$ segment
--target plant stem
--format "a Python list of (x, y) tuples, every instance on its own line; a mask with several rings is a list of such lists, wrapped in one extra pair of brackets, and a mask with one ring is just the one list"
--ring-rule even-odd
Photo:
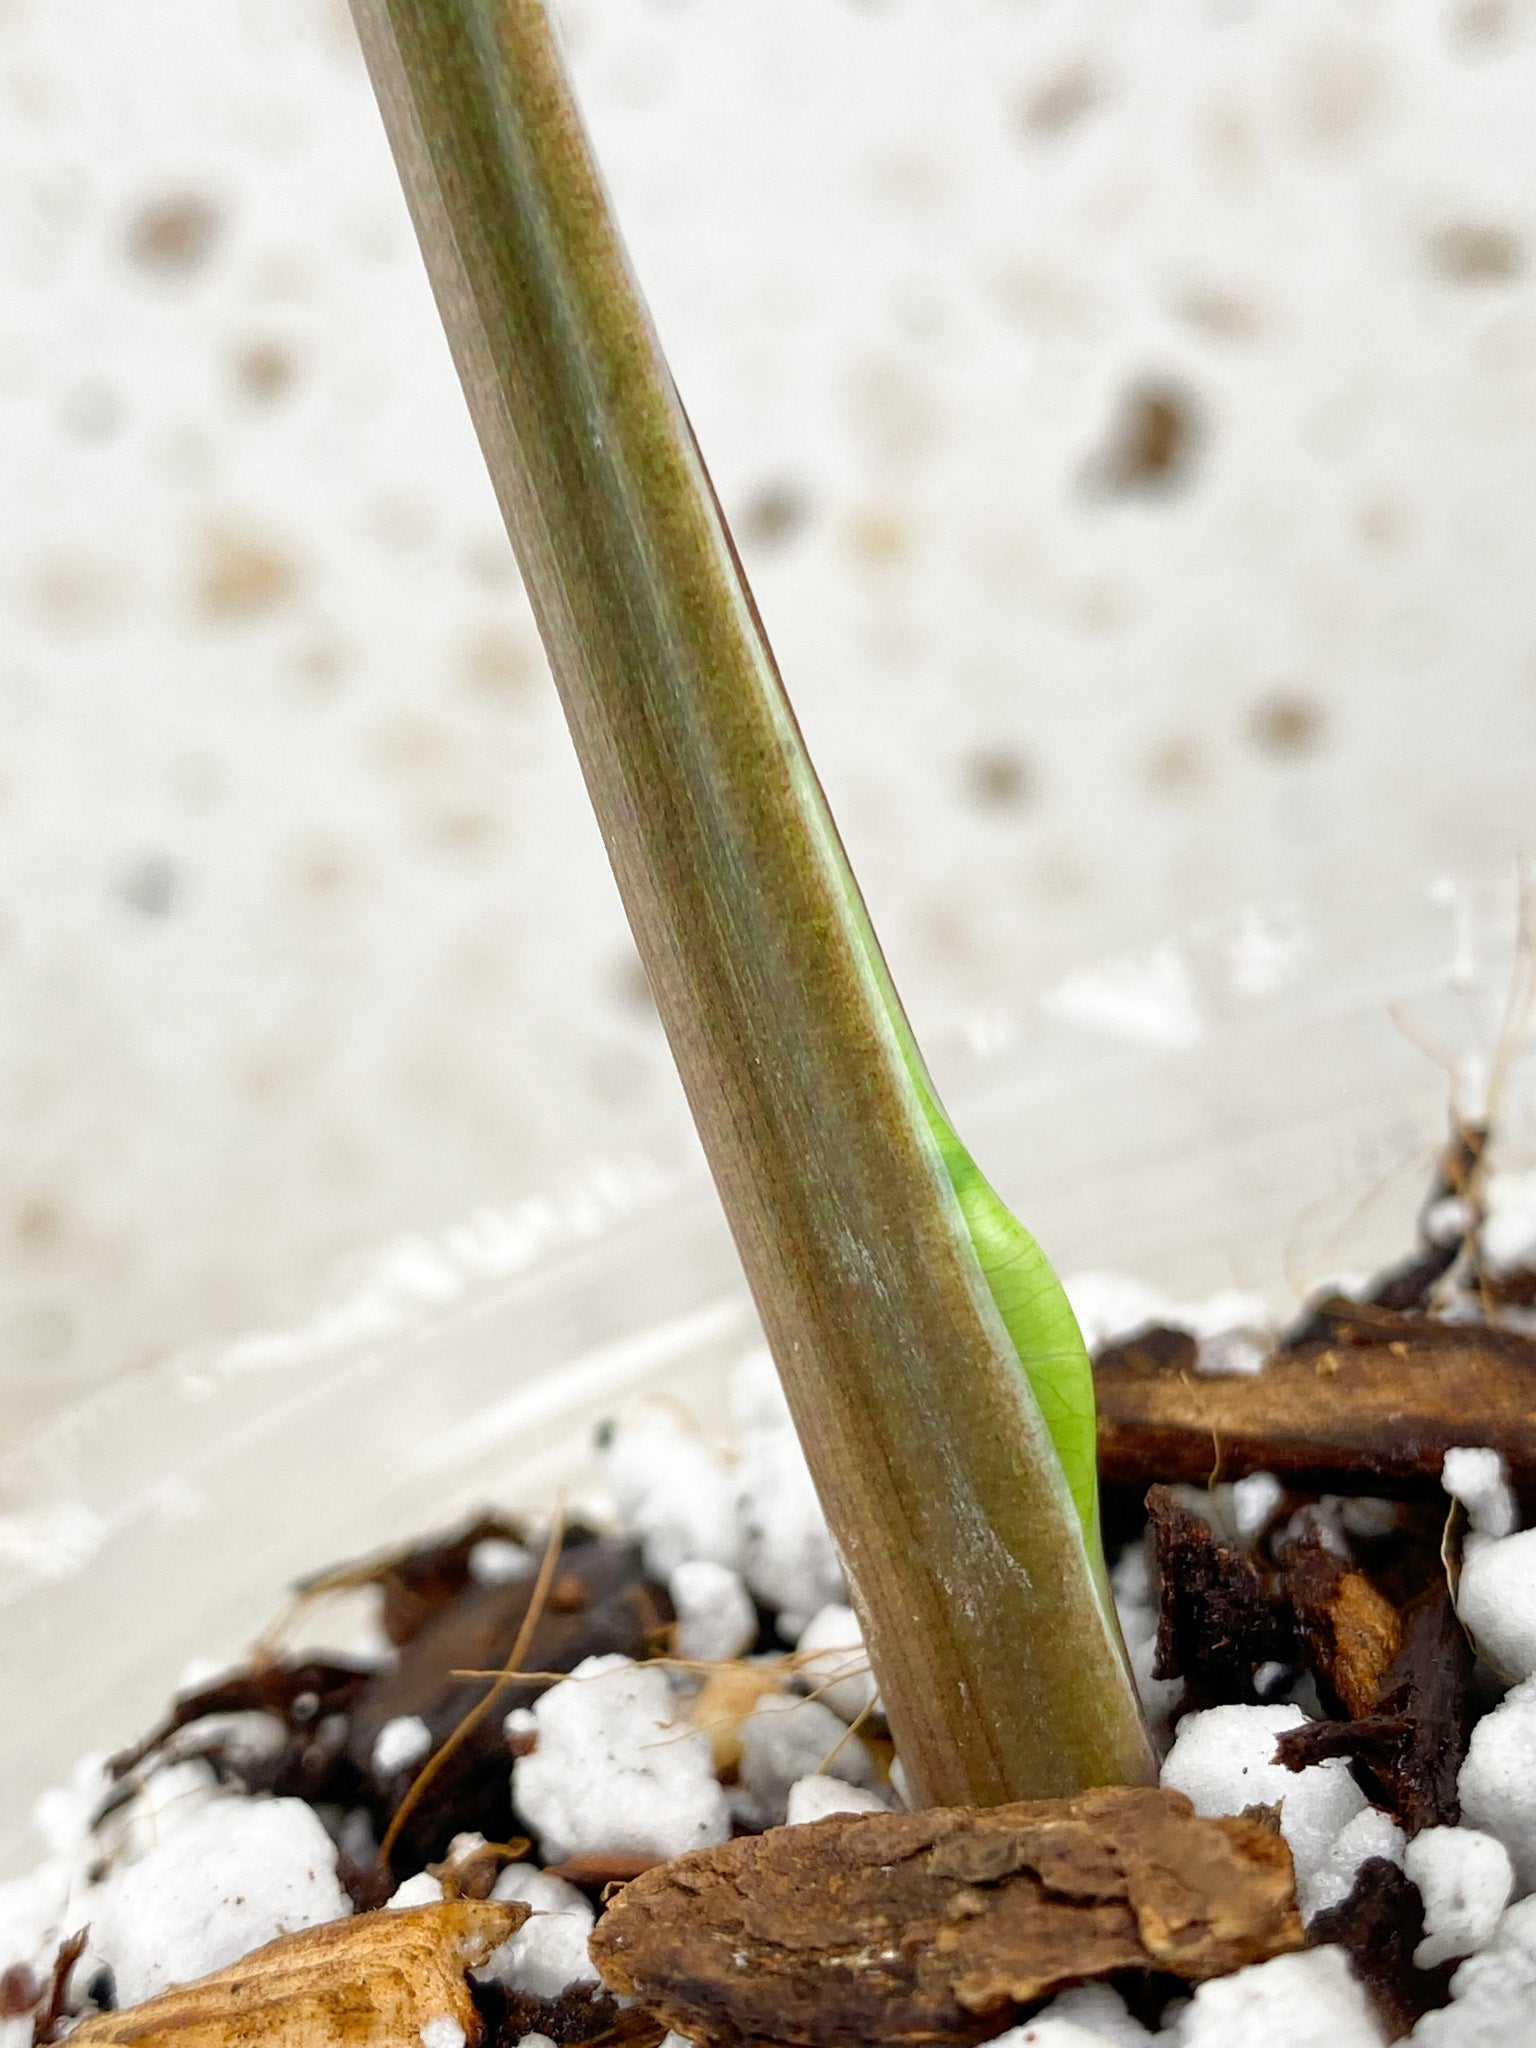
[[(939, 1111), (885, 970), (690, 430), (624, 253), (539, 0), (353, 0), (360, 32), (440, 307), (634, 933), (857, 1606), (914, 1797), (924, 1802), (986, 1804), (1149, 1778), (1155, 1768), (1097, 1555), (961, 1210), (991, 1197)], [(1000, 1254), (1046, 1341), (1026, 1368), (1050, 1378), (1053, 1346), (1071, 1369), (1075, 1324), (1034, 1241), (1019, 1231)]]

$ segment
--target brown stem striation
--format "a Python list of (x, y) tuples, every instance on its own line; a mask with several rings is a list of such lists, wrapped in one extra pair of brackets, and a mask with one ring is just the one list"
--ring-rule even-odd
[(700, 457), (630, 271), (546, 19), (538, 0), (353, 0), (359, 28), (440, 307), (639, 948), (863, 1622), (915, 1799), (985, 1805), (1152, 1777), (1154, 1766), (1113, 1618), (1095, 1579), (1055, 1452), (980, 1272), (906, 1062), (878, 954)]

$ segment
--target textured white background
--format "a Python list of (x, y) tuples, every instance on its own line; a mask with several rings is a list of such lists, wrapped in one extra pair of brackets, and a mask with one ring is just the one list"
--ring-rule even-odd
[[(1074, 963), (1223, 908), (1505, 859), (1531, 832), (1536, 736), (1536, 295), (1536, 12), (1526, 0), (571, 0), (562, 10), (580, 86), (640, 268), (873, 909), (919, 1022), (1046, 988)], [(341, 0), (0, 0), (0, 1393), (12, 1427), (174, 1345), (281, 1313), (345, 1253), (574, 1180), (682, 1115), (462, 407)]]

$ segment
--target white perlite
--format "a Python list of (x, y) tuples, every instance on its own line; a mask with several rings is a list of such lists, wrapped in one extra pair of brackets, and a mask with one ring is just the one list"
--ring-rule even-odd
[(422, 2048), (465, 2048), (466, 2035), (462, 2026), (450, 2014), (440, 2014), (424, 2022), (420, 2029)]
[(647, 1570), (665, 1580), (681, 1564), (703, 1560), (738, 1571), (753, 1595), (777, 1616), (781, 1631), (792, 1640), (819, 1609), (845, 1597), (841, 1572), (770, 1355), (761, 1348), (742, 1360), (732, 1377), (732, 1407), (740, 1444), (737, 1464), (730, 1471), (672, 1410), (654, 1405), (638, 1407), (614, 1428), (602, 1449), (605, 1481), (617, 1520), (642, 1538)]
[(737, 1571), (710, 1559), (694, 1558), (679, 1564), (670, 1575), (667, 1588), (676, 1614), (675, 1647), (679, 1657), (698, 1662), (726, 1661), (736, 1657), (752, 1643), (757, 1631), (757, 1618), (753, 1603)]
[(496, 1585), (508, 1583), (531, 1575), (536, 1571), (539, 1560), (534, 1553), (522, 1545), (505, 1538), (487, 1537), (476, 1542), (469, 1551), (467, 1562), (470, 1576), (477, 1584)]
[(1536, 1899), (1528, 1899), (1507, 1909), (1487, 1947), (1461, 1964), (1451, 1981), (1451, 2006), (1423, 2015), (1410, 2038), (1415, 2048), (1524, 2048), (1532, 2036), (1532, 2017), (1536, 2012)]
[(1280, 1555), (1290, 1545), (1313, 1534), (1329, 1551), (1348, 1562), (1353, 1555), (1344, 1520), (1344, 1503), (1342, 1497), (1325, 1495), (1319, 1501), (1302, 1505), (1286, 1522), (1275, 1547)]
[(384, 1723), (375, 1739), (371, 1754), (372, 1769), (378, 1777), (387, 1778), (409, 1769), (427, 1756), (432, 1749), (432, 1738), (426, 1722), (418, 1715), (396, 1717)]
[(799, 1780), (789, 1788), (785, 1820), (787, 1825), (798, 1825), (820, 1820), (836, 1814), (885, 1812), (889, 1810), (887, 1803), (876, 1790), (855, 1786), (824, 1774), (813, 1774)]
[(546, 1690), (532, 1709), (538, 1747), (513, 1764), (512, 1803), (552, 1863), (582, 1851), (611, 1851), (669, 1857), (728, 1839), (731, 1824), (725, 1794), (714, 1778), (709, 1737), (678, 1719), (672, 1693), (662, 1672), (614, 1655), (586, 1659), (568, 1678)]
[(1066, 1278), (1064, 1287), (1090, 1353), (1155, 1324), (1186, 1330), (1199, 1340), (1196, 1371), (1207, 1375), (1252, 1374), (1260, 1369), (1271, 1343), (1272, 1314), (1262, 1295), (1229, 1289), (1195, 1303), (1178, 1303), (1133, 1276), (1095, 1268)]
[(1433, 1202), (1421, 1217), (1421, 1232), (1429, 1244), (1442, 1248), (1458, 1244), (1475, 1224), (1477, 1212), (1474, 1204), (1463, 1196), (1445, 1195)]
[(1285, 1489), (1274, 1473), (1260, 1470), (1230, 1485), (1230, 1517), (1234, 1534), (1240, 1543), (1249, 1544), (1256, 1540), (1274, 1517), (1284, 1498)]
[[(1108, 2048), (1114, 2039), (1095, 2029), (1091, 2030), (1069, 2018), (1042, 2012), (1038, 2017), (997, 2035), (987, 2048)], [(1143, 2042), (1151, 2038), (1142, 2033)]]
[(569, 1986), (593, 1983), (598, 1979), (586, 1946), (596, 1918), (589, 1903), (575, 1885), (525, 1862), (502, 1869), (490, 1895), (494, 1900), (521, 1901), (532, 1908), (532, 1917), (492, 1954), (477, 1976), (534, 1996), (554, 1998)]
[(1061, 1993), (1044, 2008), (1034, 2024), (1048, 2021), (1056, 2025), (1069, 2025), (1094, 2042), (1109, 2044), (1109, 2048), (1143, 2048), (1155, 2038), (1132, 2016), (1120, 1994), (1108, 1983), (1090, 1983), (1071, 1988)]
[(878, 1691), (858, 1620), (851, 1606), (830, 1603), (815, 1614), (801, 1633), (796, 1645), (798, 1679), (803, 1687), (849, 1724), (877, 1708)]
[(106, 1862), (116, 1867), (133, 1861), (170, 1838), (212, 1802), (222, 1797), (213, 1768), (203, 1759), (186, 1759), (153, 1771), (125, 1807), (109, 1817), (96, 1834)]
[(1515, 1682), (1536, 1676), (1536, 1533), (1535, 1529), (1496, 1540), (1485, 1540), (1479, 1546), (1467, 1543), (1456, 1603), (1458, 1615), (1480, 1654), (1504, 1679)]
[(113, 1969), (119, 2004), (125, 2007), (221, 1968), (281, 1934), (348, 1916), (352, 1906), (336, 1875), (336, 1851), (314, 1811), (301, 1800), (225, 1797), (208, 1802), (137, 1860), (114, 1872), (77, 1902), (81, 1921), (90, 1923), (89, 1968), (104, 1962)]
[(1508, 1850), (1515, 1872), (1517, 1894), (1523, 1895), (1536, 1887), (1536, 1677), (1513, 1688), (1499, 1705), (1475, 1726), (1457, 1784), (1464, 1823), (1495, 1836)]
[(1440, 1826), (1424, 1829), (1407, 1847), (1402, 1866), (1419, 1891), (1423, 1900), (1425, 1932), (1414, 1953), (1415, 1966), (1427, 1970), (1449, 1960), (1473, 1954), (1491, 1939), (1512, 1893), (1514, 1874), (1506, 1847), (1493, 1836), (1467, 1827)]
[(1172, 2040), (1179, 2048), (1386, 2048), (1387, 2039), (1340, 1948), (1324, 1947), (1277, 1958), (1201, 1984), (1173, 2027)]
[(1162, 1785), (1186, 1793), (1201, 1816), (1240, 1814), (1253, 1804), (1279, 1804), (1281, 1827), (1295, 1860), (1298, 1896), (1304, 1916), (1310, 1916), (1310, 1887), (1328, 1867), (1339, 1834), (1368, 1806), (1343, 1760), (1335, 1758), (1294, 1773), (1274, 1760), (1276, 1739), (1287, 1730), (1305, 1725), (1310, 1717), (1294, 1705), (1267, 1706), (1223, 1706), (1185, 1716), (1161, 1772)]
[(1161, 1293), (1134, 1276), (1106, 1269), (1090, 1269), (1066, 1277), (1062, 1283), (1085, 1343), (1091, 1353), (1165, 1319), (1171, 1305)]
[(1402, 1868), (1408, 1845), (1404, 1831), (1382, 1810), (1368, 1806), (1345, 1825), (1312, 1872), (1301, 1904), (1307, 1920), (1349, 1898), (1361, 1865), (1372, 1859), (1382, 1859)]
[(735, 1494), (740, 1568), (752, 1593), (779, 1616), (780, 1633), (793, 1640), (821, 1608), (846, 1598), (842, 1576), (811, 1478), (770, 1355), (764, 1350), (752, 1354), (739, 1366), (733, 1385), (733, 1400), (744, 1427)]
[(404, 1880), (387, 1901), (387, 1910), (404, 1910), (441, 1902), (444, 1895), (441, 1880), (424, 1870)]
[(1536, 1261), (1536, 1170), (1494, 1172), (1488, 1177), (1484, 1191), (1486, 1215), (1478, 1237), (1483, 1262), (1492, 1273), (1499, 1274)]
[(1112, 1591), (1137, 1690), (1160, 1749), (1166, 1748), (1170, 1738), (1169, 1717), (1183, 1689), (1182, 1680), (1160, 1680), (1153, 1675), (1156, 1658), (1158, 1621), (1149, 1560), (1144, 1542), (1129, 1545), (1115, 1564), (1112, 1574)]
[(821, 1774), (865, 1788), (875, 1784), (874, 1767), (868, 1749), (829, 1708), (816, 1701), (771, 1692), (762, 1696), (741, 1724), (740, 1789), (751, 1803), (752, 1817), (760, 1826), (777, 1825), (785, 1819), (790, 1787), (808, 1776)]
[(288, 1730), (279, 1716), (259, 1709), (202, 1716), (172, 1733), (161, 1748), (161, 1770), (184, 1759), (207, 1755), (214, 1748), (242, 1774), (278, 1757), (288, 1741)]
[(554, 1999), (569, 1987), (598, 1983), (598, 1974), (588, 1955), (588, 1940), (594, 1924), (594, 1913), (584, 1899), (576, 1907), (554, 1912), (537, 1911), (474, 1973), (477, 1977), (532, 1996)]
[(1272, 1336), (1263, 1328), (1239, 1328), (1221, 1332), (1199, 1340), (1194, 1370), (1199, 1377), (1253, 1377), (1262, 1372), (1273, 1347)]
[(506, 1866), (497, 1876), (490, 1895), (497, 1902), (515, 1901), (527, 1904), (534, 1912), (552, 1914), (587, 1910), (587, 1901), (579, 1889), (568, 1881), (527, 1862)]
[(1453, 1447), (1446, 1452), (1442, 1466), (1441, 1482), (1446, 1493), (1461, 1503), (1467, 1513), (1472, 1533), (1480, 1537), (1501, 1538), (1509, 1536), (1516, 1527), (1516, 1506), (1503, 1458), (1495, 1449), (1475, 1447)]
[(740, 1558), (732, 1482), (719, 1460), (671, 1408), (648, 1404), (632, 1412), (612, 1429), (602, 1453), (603, 1477), (619, 1524), (641, 1539), (646, 1569), (655, 1577), (666, 1580), (680, 1564), (701, 1559), (735, 1568)]

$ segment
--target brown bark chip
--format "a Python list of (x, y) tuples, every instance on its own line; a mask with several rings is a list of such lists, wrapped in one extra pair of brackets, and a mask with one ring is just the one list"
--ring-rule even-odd
[[(141, 1742), (109, 1760), (113, 1778), (124, 1780), (179, 1731), (207, 1717), (245, 1711), (273, 1713), (301, 1745), (321, 1726), (350, 1711), (373, 1677), (373, 1667), (338, 1659), (310, 1659), (288, 1662), (273, 1659), (227, 1673), (207, 1685), (178, 1697), (167, 1717)], [(266, 1780), (250, 1789), (274, 1789)]]
[(486, 2048), (516, 2048), (530, 2034), (540, 2035), (560, 2048), (641, 2048), (659, 2048), (666, 2029), (637, 2007), (621, 2007), (608, 1992), (589, 1984), (568, 1986), (553, 1998), (514, 1990), (493, 1979), (472, 1984), (476, 2004), (486, 2027)]
[(1402, 1617), (1402, 1645), (1382, 1681), (1373, 1712), (1346, 1722), (1315, 1722), (1281, 1735), (1275, 1758), (1295, 1771), (1333, 1756), (1352, 1756), (1380, 1798), (1411, 1835), (1433, 1825), (1454, 1825), (1459, 1819), (1458, 1777), (1470, 1737), (1473, 1714), (1470, 1689), (1474, 1660), (1443, 1579), (1410, 1605)]
[(1144, 1484), (1157, 1480), (1205, 1484), (1267, 1469), (1294, 1491), (1436, 1497), (1446, 1450), (1469, 1442), (1499, 1450), (1521, 1494), (1536, 1492), (1536, 1338), (1510, 1331), (1444, 1321), (1363, 1303), (1337, 1301), (1318, 1310), (1317, 1337), (1279, 1351), (1254, 1376), (1198, 1377), (1195, 1341), (1184, 1332), (1153, 1329), (1102, 1351), (1095, 1367), (1100, 1471), (1109, 1481)]
[(1329, 1711), (1347, 1717), (1370, 1716), (1401, 1649), (1404, 1629), (1397, 1609), (1365, 1574), (1329, 1550), (1314, 1529), (1285, 1547), (1282, 1570), (1274, 1571), (1251, 1552), (1222, 1541), (1201, 1517), (1185, 1508), (1167, 1487), (1153, 1487), (1146, 1495), (1159, 1599), (1159, 1628), (1155, 1677), (1187, 1681), (1182, 1710), (1255, 1701), (1254, 1674), (1260, 1664), (1306, 1662)]
[(469, 1990), (468, 1971), (484, 1962), (525, 1920), (529, 1909), (520, 1903), (460, 1901), (408, 1910), (365, 1914), (281, 1937), (219, 1972), (127, 2009), (85, 2020), (70, 2037), (84, 2048), (230, 2048), (421, 2048), (423, 2027), (436, 2018), (452, 2019), (472, 2045), (481, 2039), (482, 2023)]
[(1159, 1615), (1155, 1676), (1164, 1679), (1182, 1677), (1186, 1682), (1185, 1704), (1189, 1707), (1253, 1703), (1257, 1698), (1252, 1677), (1259, 1664), (1288, 1661), (1295, 1647), (1289, 1609), (1272, 1591), (1266, 1575), (1247, 1552), (1221, 1541), (1203, 1519), (1182, 1506), (1166, 1486), (1154, 1486), (1146, 1502), (1153, 1539)]
[(1424, 1907), (1418, 1888), (1386, 1858), (1370, 1858), (1360, 1867), (1349, 1898), (1315, 1916), (1308, 1929), (1308, 1946), (1338, 1945), (1348, 1953), (1353, 1968), (1392, 2042), (1405, 2038), (1425, 2011), (1447, 2004), (1453, 1963), (1422, 1972), (1413, 1963), (1413, 1953), (1424, 1932)]
[(590, 1950), (605, 1983), (691, 2039), (718, 2048), (773, 2042), (800, 2048), (860, 2048), (871, 2042), (973, 2042), (988, 2038), (1058, 1987), (1123, 1971), (1159, 1971), (1197, 1982), (1302, 1946), (1290, 1855), (1284, 1841), (1253, 1820), (1198, 1820), (1186, 1798), (1170, 1791), (1113, 1789), (992, 1809), (835, 1817), (691, 1853), (643, 1875), (619, 1894), (597, 1926)]
[[(310, 1593), (367, 1585), (377, 1586), (382, 1594), (380, 1621), (390, 1642), (400, 1648), (474, 1583), (470, 1560), (478, 1543), (494, 1541), (524, 1546), (529, 1538), (522, 1524), (488, 1512), (478, 1516), (452, 1532), (423, 1540), (407, 1548), (327, 1569), (300, 1581), (295, 1590)], [(531, 1584), (537, 1558), (530, 1560), (527, 1577)]]
[(1369, 1714), (1376, 1706), (1381, 1686), (1402, 1645), (1402, 1625), (1397, 1610), (1366, 1576), (1329, 1550), (1313, 1529), (1284, 1551), (1285, 1584), (1310, 1668), (1329, 1707), (1353, 1717)]
[[(169, 1740), (208, 1716), (261, 1708), (282, 1720), (288, 1739), (275, 1753), (253, 1762), (234, 1756), (222, 1734), (211, 1734), (203, 1753), (222, 1777), (237, 1780), (248, 1790), (367, 1812), (380, 1839), (422, 1766), (381, 1774), (372, 1761), (378, 1734), (391, 1719), (420, 1715), (436, 1752), (492, 1687), (495, 1674), (518, 1638), (534, 1591), (535, 1575), (502, 1583), (478, 1584), (468, 1570), (473, 1544), (514, 1526), (484, 1517), (457, 1535), (384, 1561), (339, 1567), (319, 1576), (315, 1586), (394, 1584), (400, 1603), (393, 1631), (401, 1646), (397, 1660), (380, 1670), (339, 1660), (260, 1661), (182, 1699), (149, 1738), (113, 1760), (119, 1803), (134, 1794), (133, 1774)], [(368, 1909), (382, 1903), (398, 1880), (442, 1859), (456, 1834), (473, 1831), (503, 1843), (517, 1832), (510, 1802), (511, 1755), (501, 1728), (506, 1714), (547, 1690), (548, 1677), (531, 1676), (509, 1685), (425, 1789), (395, 1844), (388, 1869), (342, 1863), (342, 1875), (355, 1904)], [(560, 1606), (548, 1605), (537, 1622), (522, 1663), (530, 1673), (565, 1672), (593, 1654), (647, 1656), (672, 1614), (664, 1589), (645, 1578), (639, 1547), (569, 1530), (560, 1561)]]

